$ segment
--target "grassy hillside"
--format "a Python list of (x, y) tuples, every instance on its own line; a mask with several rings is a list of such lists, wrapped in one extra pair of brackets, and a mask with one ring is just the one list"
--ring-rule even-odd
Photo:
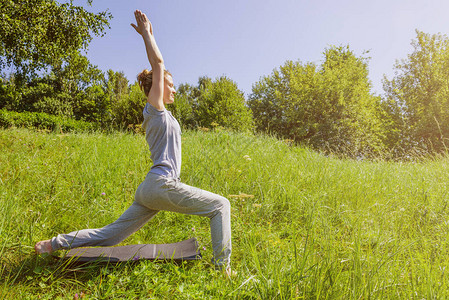
[(15, 299), (35, 298), (40, 294), (42, 299), (72, 299), (76, 294), (87, 299), (133, 298), (188, 299), (236, 298), (241, 299), (326, 299), (449, 298), (448, 275), (448, 197), (449, 159), (445, 157), (416, 163), (366, 162), (331, 158), (267, 137), (257, 137), (225, 132), (183, 132), (182, 182), (229, 197), (232, 207), (233, 248), (232, 265), (238, 276), (229, 280), (211, 266), (212, 253), (208, 222), (205, 218), (162, 212), (122, 244), (145, 243), (170, 243), (193, 237), (199, 239), (204, 259), (180, 265), (145, 262), (130, 265), (73, 267), (64, 265), (52, 258), (34, 256), (33, 243), (60, 233), (85, 228), (101, 227), (115, 220), (132, 202), (136, 188), (144, 178), (151, 164), (149, 152), (143, 136), (124, 134), (80, 134), (58, 135), (18, 129), (0, 130), (0, 298)]

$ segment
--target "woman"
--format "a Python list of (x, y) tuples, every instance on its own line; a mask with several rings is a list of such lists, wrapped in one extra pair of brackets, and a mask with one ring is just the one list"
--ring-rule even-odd
[(62, 249), (91, 246), (109, 246), (117, 244), (136, 231), (157, 214), (158, 211), (163, 210), (208, 217), (210, 221), (211, 233), (214, 257), (213, 262), (217, 268), (224, 269), (230, 275), (231, 236), (230, 217), (230, 203), (226, 198), (203, 190), (186, 185), (180, 182), (181, 160), (181, 132), (179, 124), (169, 111), (165, 110), (165, 104), (173, 103), (175, 93), (172, 76), (165, 68), (162, 56), (157, 46), (153, 33), (152, 25), (145, 14), (136, 9), (135, 14), (137, 25), (131, 24), (134, 28), (143, 38), (152, 71), (145, 70), (138, 75), (138, 81), (148, 99), (143, 111), (144, 119), (142, 126), (145, 130), (153, 164), (143, 183), (138, 186), (133, 204), (113, 223), (98, 229), (86, 229), (56, 236), (49, 240), (38, 242), (35, 246), (36, 252), (40, 254)]

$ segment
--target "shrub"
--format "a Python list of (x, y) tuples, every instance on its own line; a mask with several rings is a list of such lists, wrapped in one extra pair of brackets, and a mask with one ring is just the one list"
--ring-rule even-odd
[(45, 113), (25, 112), (18, 112), (1, 109), (0, 112), (0, 127), (4, 128), (13, 127), (23, 127), (31, 129), (43, 129), (55, 131), (70, 132), (85, 132), (92, 131), (97, 129), (95, 124), (83, 121), (76, 120), (59, 116), (50, 115)]
[(297, 62), (288, 61), (270, 76), (265, 76), (253, 86), (253, 91), (249, 98), (249, 105), (252, 110), (257, 130), (267, 132), (305, 144), (319, 150), (341, 153), (351, 156), (367, 156), (376, 155), (384, 151), (384, 131), (380, 98), (371, 94), (366, 58), (358, 57), (347, 47), (332, 47), (324, 52), (325, 59), (321, 66), (311, 63), (304, 64)]
[(112, 106), (113, 126), (116, 128), (124, 129), (127, 128), (132, 128), (139, 125), (143, 122), (143, 115), (142, 111), (144, 106), (146, 102), (145, 95), (141, 90), (137, 82), (136, 82), (130, 86), (129, 93), (123, 94), (115, 101), (110, 105)]
[(181, 124), (186, 127), (194, 128), (199, 127), (210, 128), (221, 127), (238, 131), (252, 131), (254, 127), (251, 110), (246, 105), (244, 94), (238, 88), (236, 83), (223, 75), (215, 80), (205, 77), (200, 77), (197, 88), (186, 84), (180, 86), (177, 93), (175, 102), (173, 105), (173, 113), (175, 117), (179, 119)]

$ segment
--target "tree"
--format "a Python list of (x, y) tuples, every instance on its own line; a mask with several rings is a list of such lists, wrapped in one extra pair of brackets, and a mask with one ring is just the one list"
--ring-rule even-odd
[(107, 71), (107, 80), (106, 84), (108, 92), (109, 93), (111, 98), (114, 98), (114, 100), (118, 101), (122, 98), (129, 93), (129, 86), (128, 88), (129, 83), (127, 78), (126, 78), (124, 73), (122, 71), (116, 72), (115, 72), (111, 69)]
[(190, 128), (194, 128), (198, 126), (198, 121), (194, 110), (197, 106), (197, 101), (200, 92), (198, 88), (186, 83), (182, 83), (176, 88), (177, 92), (175, 95), (175, 101), (170, 108), (173, 114), (183, 127)]
[(312, 142), (316, 144), (326, 140), (333, 148), (347, 152), (353, 155), (377, 155), (385, 150), (385, 128), (383, 123), (384, 115), (381, 104), (381, 98), (370, 94), (371, 84), (368, 78), (368, 58), (362, 56), (358, 57), (347, 47), (332, 47), (324, 51), (325, 59), (320, 70), (320, 74), (322, 78), (320, 90), (320, 100), (325, 103), (325, 112), (322, 116), (322, 135), (317, 135), (318, 139)]
[(395, 134), (390, 137), (393, 146), (408, 149), (412, 147), (424, 146), (435, 151), (440, 151), (446, 149), (449, 132), (449, 42), (448, 36), (439, 34), (432, 35), (416, 30), (417, 39), (412, 41), (413, 51), (407, 58), (397, 62), (394, 67), (396, 75), (391, 81), (384, 77), (385, 105), (390, 113)]
[(84, 56), (77, 52), (75, 52), (62, 59), (54, 60), (54, 64), (50, 70), (50, 73), (54, 78), (56, 89), (69, 93), (73, 96), (91, 86), (104, 84), (105, 79), (104, 74), (97, 66), (91, 64), (89, 60)]
[(261, 131), (265, 131), (312, 146), (317, 149), (339, 151), (353, 156), (362, 155), (372, 155), (380, 152), (384, 148), (383, 137), (384, 131), (381, 120), (382, 112), (380, 98), (370, 94), (371, 85), (368, 78), (367, 58), (357, 56), (347, 47), (331, 47), (324, 51), (324, 60), (320, 67), (313, 63), (303, 64), (299, 62), (287, 61), (279, 70), (275, 69), (271, 76), (265, 76), (253, 86), (253, 91), (249, 98), (249, 105), (253, 113), (257, 129)]
[(194, 127), (199, 126), (209, 128), (213, 128), (217, 126), (240, 131), (250, 131), (253, 127), (253, 122), (250, 109), (246, 105), (244, 94), (238, 88), (236, 83), (225, 76), (213, 80), (208, 77), (200, 77), (196, 87), (184, 84), (178, 90), (173, 108), (175, 116), (180, 118), (183, 126)]
[[(90, 115), (94, 110), (90, 101), (98, 101), (104, 104), (97, 107), (104, 107), (108, 101), (97, 89), (92, 89), (92, 86), (103, 87), (105, 81), (103, 72), (89, 62), (86, 57), (75, 52), (63, 60), (61, 59), (56, 60), (49, 73), (44, 73), (39, 77), (35, 76), (27, 78), (16, 79), (21, 75), (13, 74), (8, 80), (4, 80), (3, 88), (0, 91), (0, 108), (5, 108), (10, 110), (19, 111), (43, 112), (56, 115), (62, 115), (79, 119), (94, 120), (103, 113), (96, 111), (96, 116)], [(92, 91), (94, 91), (93, 95), (88, 94)]]
[[(81, 50), (86, 49), (93, 36), (104, 35), (105, 26), (109, 26), (108, 20), (112, 17), (109, 12), (101, 12), (97, 14), (89, 12), (82, 7), (73, 5), (73, 0), (66, 3), (61, 4), (53, 0), (25, 0), (21, 1), (7, 0), (1, 0), (0, 5), (0, 68), (7, 66), (14, 66), (17, 73), (26, 76), (34, 75), (39, 70), (44, 69)], [(93, 0), (88, 0), (89, 6)]]
[(95, 122), (100, 123), (104, 125), (107, 123), (109, 124), (112, 118), (111, 105), (111, 100), (103, 88), (103, 86), (97, 85), (92, 85), (87, 88), (80, 96), (79, 100), (77, 104), (76, 111), (78, 118), (90, 122)]
[[(314, 82), (317, 78), (317, 67), (311, 63), (304, 65), (299, 62), (287, 61), (279, 70), (275, 69), (270, 76), (265, 76), (258, 82), (253, 85), (252, 93), (249, 97), (248, 103), (253, 113), (256, 129), (259, 131), (274, 133), (282, 137), (291, 138), (298, 140), (305, 139), (315, 134), (314, 123), (307, 120), (311, 117), (318, 116), (311, 110), (312, 106), (307, 109), (302, 102), (306, 102), (305, 105), (312, 104), (316, 96), (314, 90), (316, 86)], [(292, 113), (302, 114), (296, 121), (290, 117)], [(299, 122), (305, 122), (302, 126)]]
[(200, 78), (200, 95), (197, 101), (197, 108), (196, 106), (198, 123), (203, 127), (212, 128), (214, 124), (237, 131), (249, 131), (253, 128), (252, 115), (250, 110), (245, 104), (244, 94), (238, 89), (237, 84), (225, 76), (223, 76), (218, 78), (214, 81), (203, 78), (203, 84)]
[(142, 111), (146, 101), (146, 98), (144, 93), (137, 82), (135, 82), (130, 86), (128, 94), (123, 93), (117, 98), (113, 101), (112, 106), (113, 122), (116, 128), (126, 129), (131, 125), (140, 125), (143, 121), (143, 115)]

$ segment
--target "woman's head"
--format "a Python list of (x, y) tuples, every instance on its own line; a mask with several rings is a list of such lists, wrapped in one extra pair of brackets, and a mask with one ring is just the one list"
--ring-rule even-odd
[[(153, 70), (150, 71), (146, 69), (142, 71), (142, 72), (138, 74), (137, 79), (140, 87), (144, 92), (147, 97), (148, 97), (150, 91), (152, 86), (153, 80)], [(164, 95), (164, 99), (169, 97), (171, 98), (172, 97), (170, 90), (173, 90), (173, 94), (174, 92), (173, 85), (173, 81), (171, 73), (167, 70), (164, 70)], [(167, 96), (165, 94), (169, 92), (170, 92)], [(169, 101), (170, 104), (174, 101)]]

